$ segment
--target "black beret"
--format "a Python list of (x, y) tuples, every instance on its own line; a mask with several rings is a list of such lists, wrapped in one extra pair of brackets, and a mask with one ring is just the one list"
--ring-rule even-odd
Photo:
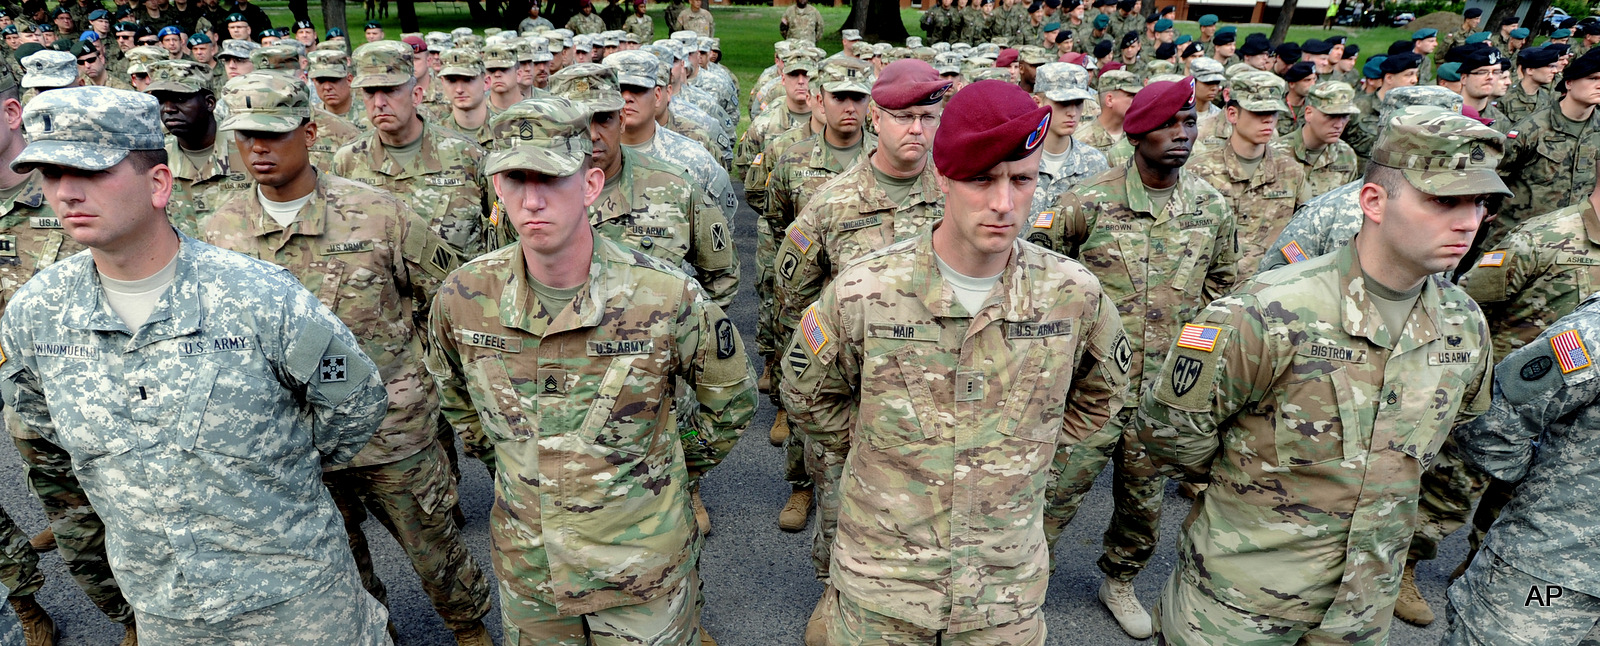
[(1272, 53), (1271, 44), (1265, 37), (1257, 38), (1257, 34), (1253, 34), (1246, 38), (1243, 44), (1239, 46), (1236, 53), (1241, 57)]
[(1499, 51), (1491, 46), (1475, 48), (1465, 54), (1460, 63), (1459, 74), (1464, 77), (1472, 71), (1485, 67), (1500, 67), (1503, 61)]
[(1120, 45), (1123, 49), (1139, 42), (1140, 34), (1131, 31), (1122, 35), (1120, 41)]
[(1501, 22), (1501, 26), (1516, 25), (1520, 24), (1520, 18), (1515, 15), (1508, 15), (1503, 18)]
[(1552, 51), (1555, 52), (1558, 57), (1569, 54), (1570, 45), (1566, 43), (1557, 43), (1547, 42), (1543, 47)]
[(1311, 39), (1306, 41), (1301, 45), (1301, 49), (1304, 54), (1319, 55), (1324, 55), (1331, 52), (1333, 45), (1331, 42), (1317, 39)]
[(1284, 80), (1291, 83), (1301, 81), (1315, 73), (1315, 68), (1314, 64), (1308, 61), (1301, 61), (1292, 65), (1284, 72), (1283, 76)]
[(1212, 41), (1213, 46), (1227, 45), (1235, 43), (1236, 39), (1236, 32), (1230, 32), (1219, 32), (1214, 35)]
[(1275, 49), (1278, 58), (1286, 63), (1291, 64), (1299, 61), (1302, 55), (1302, 51), (1299, 44), (1292, 42), (1284, 42)]
[(1345, 44), (1346, 40), (1346, 37), (1342, 35), (1334, 35), (1324, 40), (1331, 46)]
[(1556, 83), (1556, 89), (1558, 93), (1565, 93), (1567, 79), (1581, 79), (1600, 72), (1600, 47), (1590, 50), (1583, 55), (1571, 61), (1562, 72), (1562, 76)]
[[(1452, 47), (1445, 53), (1443, 63), (1449, 63), (1453, 62), (1458, 63), (1464, 62), (1466, 58), (1479, 48), (1479, 44), (1469, 44)], [(1485, 42), (1484, 46), (1492, 49), (1492, 46), (1488, 46)]]
[(1355, 59), (1361, 50), (1358, 44), (1351, 44), (1346, 46), (1344, 51), (1342, 60)]
[(1177, 52), (1175, 43), (1161, 43), (1155, 50), (1154, 58), (1160, 60), (1169, 60), (1175, 56)]
[(1481, 17), (1483, 12), (1480, 8), (1468, 8), (1464, 13), (1464, 19), (1472, 19)]
[(1073, 36), (1072, 32), (1065, 30), (1061, 30), (1055, 35), (1054, 39), (1056, 43), (1063, 43), (1071, 40)]
[(1400, 73), (1410, 69), (1418, 68), (1422, 62), (1422, 57), (1412, 52), (1403, 52), (1396, 54), (1392, 54), (1387, 57), (1381, 65), (1380, 69), (1384, 75)]
[(1120, 0), (1116, 3), (1117, 9), (1124, 11), (1131, 11), (1136, 3), (1136, 0)]
[(1157, 13), (1152, 13), (1145, 17), (1146, 24), (1150, 24), (1155, 22), (1160, 19), (1160, 15)]
[(1185, 44), (1184, 48), (1179, 57), (1186, 59), (1197, 54), (1202, 54), (1204, 50), (1201, 47), (1198, 42), (1190, 42)]
[(1561, 53), (1549, 46), (1526, 48), (1518, 52), (1517, 58), (1519, 67), (1530, 68), (1540, 68), (1550, 66), (1558, 61)]
[(1096, 58), (1102, 58), (1110, 54), (1114, 46), (1109, 40), (1102, 40), (1095, 45), (1093, 52)]

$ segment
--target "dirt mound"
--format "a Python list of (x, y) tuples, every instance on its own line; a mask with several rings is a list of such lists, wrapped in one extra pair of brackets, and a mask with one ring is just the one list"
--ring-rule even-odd
[(1413, 31), (1428, 28), (1437, 29), (1441, 38), (1452, 31), (1460, 29), (1463, 20), (1461, 14), (1448, 12), (1435, 12), (1419, 18), (1408, 24), (1405, 28)]

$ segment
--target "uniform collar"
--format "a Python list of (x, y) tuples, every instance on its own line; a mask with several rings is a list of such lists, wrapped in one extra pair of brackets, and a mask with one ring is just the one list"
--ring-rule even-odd
[[(231, 135), (219, 130), (210, 155), (202, 166), (194, 165), (189, 156), (185, 154), (175, 138), (168, 134), (169, 150), (173, 154), (169, 154), (168, 164), (175, 178), (196, 182), (200, 182), (221, 176), (226, 176), (235, 171), (232, 167), (238, 160), (234, 159), (234, 148)], [(243, 166), (240, 162), (238, 172), (243, 172)]]
[(592, 230), (594, 245), (586, 288), (578, 293), (567, 307), (553, 316), (549, 315), (533, 290), (527, 272), (526, 260), (520, 244), (513, 244), (509, 261), (513, 264), (510, 281), (500, 298), (500, 321), (505, 327), (518, 329), (540, 337), (544, 337), (565, 331), (598, 326), (603, 318), (605, 302), (604, 295), (610, 293), (612, 278), (608, 270), (615, 264), (628, 262), (632, 255)]
[[(434, 149), (434, 141), (439, 138), (433, 131), (434, 126), (424, 120), (420, 148), (416, 160), (418, 165), (414, 168), (406, 168), (386, 152), (385, 146), (374, 131), (368, 153), (370, 157), (370, 167), (380, 173), (400, 179), (442, 172), (444, 167)], [(420, 120), (424, 118), (420, 114), (416, 116)]]
[(316, 177), (316, 184), (308, 202), (302, 207), (294, 220), (286, 228), (267, 215), (260, 201), (258, 184), (253, 181), (248, 192), (239, 197), (245, 213), (244, 223), (245, 233), (254, 237), (265, 237), (275, 233), (283, 232), (274, 248), (282, 248), (293, 235), (320, 236), (326, 232), (328, 200), (328, 176), (319, 171)]
[(1600, 217), (1592, 204), (1585, 199), (1581, 219), (1585, 230), (1586, 236), (1590, 242), (1595, 244), (1600, 245)]
[(642, 164), (638, 153), (623, 145), (621, 165), (616, 176), (608, 181), (609, 187), (603, 190), (599, 199), (589, 207), (589, 212), (591, 224), (598, 225), (601, 221), (600, 200), (615, 199), (627, 202), (622, 205), (629, 208), (615, 209), (606, 219), (621, 217), (631, 212), (631, 205), (634, 194), (635, 172)]
[(173, 283), (161, 296), (150, 316), (140, 330), (132, 332), (106, 301), (98, 272), (92, 259), (77, 266), (83, 268), (72, 293), (86, 296), (88, 300), (82, 307), (66, 308), (62, 317), (62, 326), (67, 328), (100, 332), (120, 332), (133, 335), (131, 343), (126, 349), (130, 351), (157, 341), (189, 335), (199, 330), (201, 318), (200, 287), (194, 268), (201, 243), (176, 231), (180, 241)]
[(7, 201), (0, 203), (0, 213), (9, 214), (20, 206), (35, 209), (44, 204), (44, 199), (42, 191), (42, 181), (40, 175), (36, 169), (27, 176), (18, 192)]
[(1346, 333), (1352, 336), (1365, 337), (1375, 344), (1392, 350), (1397, 354), (1412, 350), (1440, 337), (1438, 324), (1441, 319), (1441, 292), (1432, 276), (1425, 279), (1422, 290), (1401, 332), (1384, 328), (1382, 316), (1363, 286), (1365, 278), (1359, 263), (1355, 240), (1337, 251), (1335, 263), (1341, 274), (1340, 285), (1343, 297), (1343, 326)]
[[(1011, 255), (993, 290), (978, 313), (967, 313), (955, 299), (954, 292), (939, 272), (932, 243), (933, 231), (944, 224), (942, 218), (917, 237), (914, 277), (919, 275), (921, 282), (915, 286), (924, 307), (934, 316), (949, 317), (971, 316), (975, 321), (969, 329), (975, 331), (981, 329), (980, 323), (998, 319), (1016, 322), (1034, 321), (1038, 317), (1032, 297), (1032, 282), (1026, 267), (1021, 260), (1022, 249), (1020, 241), (1014, 240), (1011, 246)], [(999, 316), (994, 315), (991, 306), (999, 307)]]
[(1277, 172), (1272, 163), (1274, 155), (1270, 145), (1264, 147), (1262, 156), (1257, 166), (1257, 172), (1253, 175), (1247, 175), (1238, 155), (1231, 147), (1231, 142), (1222, 149), (1223, 163), (1230, 180), (1236, 182), (1246, 182), (1249, 188), (1254, 188), (1277, 181)]
[[(851, 171), (860, 170), (856, 175), (858, 181), (848, 185), (838, 185), (846, 190), (855, 190), (860, 200), (862, 213), (885, 211), (895, 211), (901, 208), (899, 204), (892, 201), (884, 190), (879, 186), (876, 170), (871, 161), (871, 155), (877, 150), (874, 148), (863, 155)], [(909, 204), (913, 205), (928, 204), (937, 204), (942, 198), (937, 186), (931, 154), (908, 196)]]
[(1128, 208), (1137, 212), (1150, 215), (1158, 222), (1163, 222), (1176, 216), (1200, 213), (1198, 199), (1195, 193), (1195, 187), (1190, 184), (1192, 180), (1189, 173), (1179, 170), (1179, 179), (1164, 211), (1158, 214), (1153, 212), (1153, 203), (1135, 165), (1130, 159), (1129, 164), (1121, 169), (1124, 173), (1124, 189)]

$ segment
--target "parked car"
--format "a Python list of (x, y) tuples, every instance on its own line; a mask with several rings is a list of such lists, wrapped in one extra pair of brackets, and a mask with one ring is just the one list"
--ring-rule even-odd
[(1560, 23), (1568, 18), (1569, 14), (1560, 8), (1552, 6), (1547, 11), (1543, 22), (1548, 25), (1547, 29), (1552, 31), (1558, 27)]
[(1392, 27), (1403, 27), (1416, 19), (1415, 13), (1407, 12), (1396, 15), (1392, 20)]

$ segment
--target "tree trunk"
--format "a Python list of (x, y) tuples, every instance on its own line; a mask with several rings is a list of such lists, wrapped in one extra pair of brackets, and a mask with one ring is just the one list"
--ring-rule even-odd
[(1520, 2), (1497, 2), (1494, 8), (1484, 19), (1481, 25), (1480, 29), (1498, 34), (1502, 20), (1507, 16), (1515, 14), (1520, 5)]
[(322, 16), (324, 30), (335, 28), (339, 28), (347, 34), (347, 42), (355, 43), (354, 38), (349, 35), (350, 31), (347, 24), (346, 13), (346, 0), (322, 0)]
[(400, 23), (401, 32), (406, 33), (419, 32), (420, 28), (415, 8), (415, 0), (397, 0), (397, 10)]
[(1270, 40), (1275, 46), (1284, 42), (1289, 28), (1295, 15), (1297, 6), (1297, 0), (1284, 0), (1281, 10), (1271, 35)]
[(1531, 0), (1527, 11), (1524, 15), (1521, 26), (1529, 28), (1532, 36), (1551, 32), (1548, 24), (1544, 21), (1544, 17), (1551, 4), (1550, 0)]
[(853, 0), (850, 13), (839, 29), (851, 28), (859, 30), (864, 40), (872, 42), (904, 42), (908, 35), (900, 16), (900, 8), (898, 0)]
[(310, 17), (307, 0), (289, 0), (288, 5), (293, 17), (294, 21), (309, 21)]
[(482, 23), (488, 21), (488, 16), (482, 3), (480, 0), (467, 0), (467, 3), (471, 20), (476, 23)]

